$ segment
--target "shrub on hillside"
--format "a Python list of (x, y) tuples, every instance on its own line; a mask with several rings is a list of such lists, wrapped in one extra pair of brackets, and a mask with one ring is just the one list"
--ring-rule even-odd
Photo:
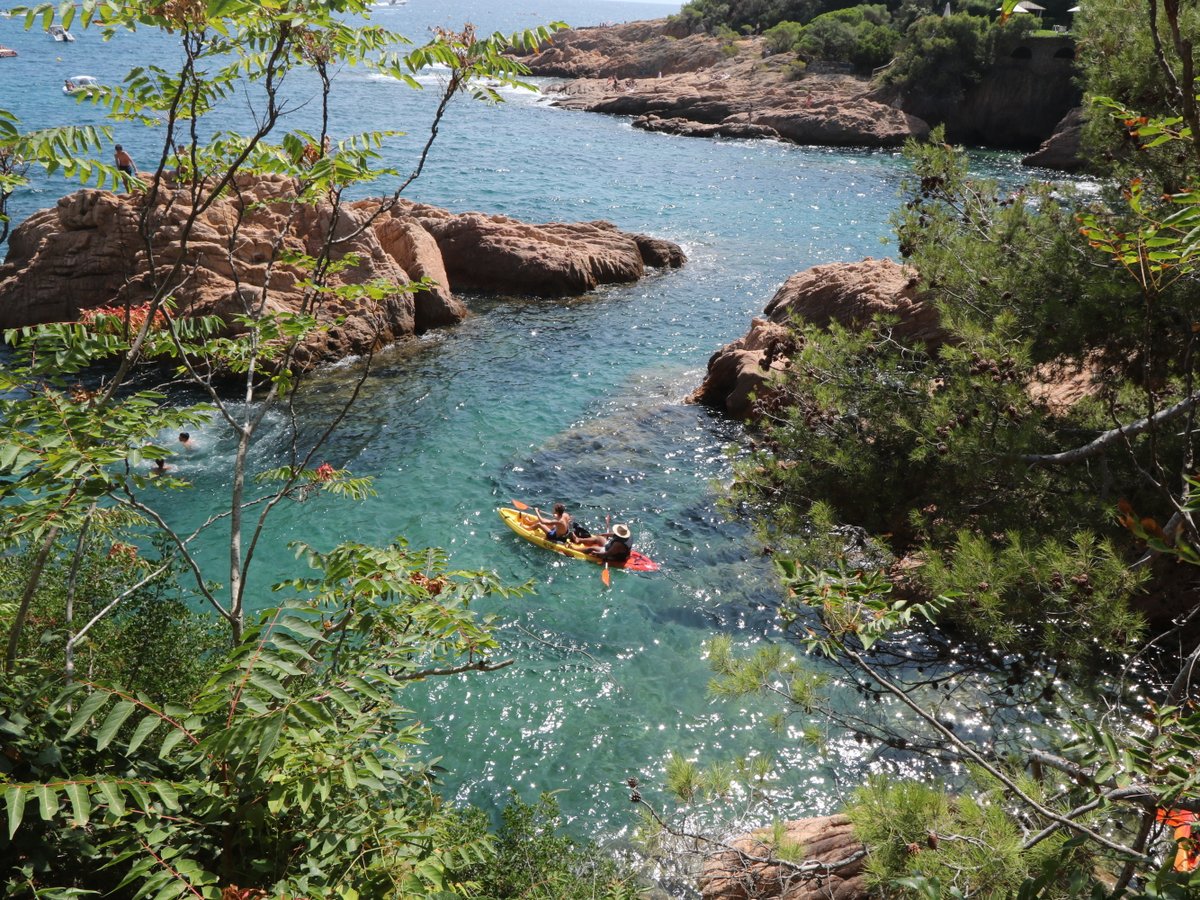
[(721, 25), (757, 33), (763, 32), (783, 22), (807, 23), (823, 13), (855, 6), (853, 0), (772, 0), (690, 0), (672, 20), (693, 33), (703, 31), (714, 33)]
[(954, 95), (978, 82), (995, 57), (996, 47), (1002, 37), (1008, 40), (1020, 37), (1036, 26), (1028, 16), (1014, 18), (1002, 26), (982, 17), (959, 13), (948, 16), (927, 16), (916, 21), (908, 28), (899, 44), (894, 63), (883, 77), (885, 82), (907, 90), (915, 90), (934, 95)]
[(794, 51), (804, 31), (804, 26), (797, 22), (789, 21), (783, 21), (764, 31), (765, 49), (771, 53), (785, 53)]
[(805, 26), (796, 46), (797, 53), (809, 60), (824, 60), (852, 63), (857, 71), (868, 71), (889, 61), (900, 38), (900, 34), (890, 27), (890, 16), (883, 5), (866, 5), (824, 13)]

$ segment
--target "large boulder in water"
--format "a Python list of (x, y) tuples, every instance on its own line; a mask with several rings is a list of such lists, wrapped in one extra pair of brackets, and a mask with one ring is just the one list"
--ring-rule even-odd
[(544, 296), (571, 295), (589, 291), (601, 284), (633, 282), (644, 276), (647, 265), (677, 267), (686, 260), (677, 245), (622, 232), (609, 222), (527, 224), (505, 216), (474, 213), (456, 215), (435, 207), (413, 204), (404, 206), (404, 212), (418, 222), (436, 241), (451, 282), (457, 289), (535, 294)]
[(924, 301), (918, 290), (919, 278), (916, 270), (888, 259), (867, 259), (857, 262), (820, 265), (790, 276), (777, 291), (763, 311), (772, 322), (786, 323), (796, 316), (819, 327), (835, 322), (850, 327), (858, 327), (881, 315), (898, 318), (893, 330), (894, 337), (909, 342), (922, 341), (932, 345), (940, 344), (945, 336), (939, 324), (936, 309)]
[[(300, 183), (285, 177), (245, 177), (212, 203), (194, 208), (190, 187), (165, 180), (129, 195), (86, 189), (62, 198), (54, 209), (37, 212), (12, 232), (7, 260), (0, 268), (0, 328), (79, 319), (82, 311), (104, 306), (140, 306), (160, 291), (172, 295), (178, 315), (218, 315), (235, 334), (240, 316), (286, 311), (311, 311), (326, 328), (308, 336), (295, 357), (301, 367), (366, 353), (405, 336), (460, 321), (468, 312), (452, 292), (463, 289), (546, 295), (581, 293), (604, 283), (634, 281), (649, 267), (682, 265), (683, 253), (670, 242), (622, 232), (607, 222), (531, 226), (505, 217), (470, 213), (459, 216), (433, 207), (376, 199), (336, 206), (324, 198), (300, 197)], [(382, 295), (368, 301), (335, 290), (315, 298), (306, 284), (308, 274), (295, 260), (319, 255), (328, 243), (336, 266), (328, 286), (386, 285)], [(430, 287), (414, 291), (412, 283), (423, 279)]]
[[(866, 847), (855, 837), (849, 819), (842, 814), (785, 822), (785, 840), (801, 847), (804, 858), (796, 867), (770, 861), (774, 829), (763, 829), (730, 841), (731, 849), (710, 857), (706, 862), (699, 883), (703, 900), (757, 900), (761, 898), (779, 898), (783, 900), (865, 900), (869, 896), (865, 880)], [(805, 866), (808, 872), (801, 872), (798, 866)]]
[(1086, 168), (1088, 163), (1082, 152), (1082, 134), (1084, 118), (1082, 109), (1077, 107), (1068, 112), (1058, 124), (1051, 136), (1044, 141), (1037, 151), (1028, 155), (1022, 159), (1022, 165), (1044, 167), (1069, 172), (1077, 172)]
[(919, 278), (915, 270), (886, 259), (866, 259), (859, 262), (819, 265), (792, 276), (781, 286), (764, 309), (764, 317), (753, 319), (749, 333), (714, 353), (710, 359), (705, 380), (689, 399), (724, 410), (737, 418), (749, 418), (771, 402), (771, 382), (788, 367), (796, 340), (788, 325), (796, 318), (821, 327), (835, 322), (848, 327), (858, 327), (883, 314), (898, 319), (892, 334), (899, 340), (937, 346), (945, 339), (933, 306), (925, 302), (918, 291)]

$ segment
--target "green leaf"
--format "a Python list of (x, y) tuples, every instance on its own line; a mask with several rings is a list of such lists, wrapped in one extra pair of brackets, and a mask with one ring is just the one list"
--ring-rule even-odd
[(121, 701), (113, 707), (104, 723), (96, 733), (96, 750), (102, 750), (112, 742), (121, 726), (136, 707), (132, 701)]
[(161, 799), (166, 808), (172, 810), (176, 810), (180, 808), (178, 793), (172, 785), (163, 781), (155, 781), (152, 786)]
[(54, 790), (48, 785), (41, 784), (34, 787), (34, 792), (39, 802), (41, 819), (45, 821), (52, 821), (57, 813), (58, 809), (58, 798)]
[(71, 782), (66, 785), (65, 790), (72, 808), (72, 820), (75, 825), (81, 827), (88, 823), (91, 806), (89, 796), (85, 786), (77, 782)]
[(260, 744), (255, 766), (256, 770), (261, 768), (264, 762), (276, 747), (284, 722), (282, 715), (277, 714), (264, 731), (260, 739)]
[(4, 798), (7, 811), (8, 835), (11, 841), (22, 821), (23, 813), (27, 797), (26, 790), (19, 786), (13, 786), (5, 789)]
[(1114, 739), (1108, 731), (1106, 730), (1100, 732), (1101, 739), (1110, 758), (1114, 764), (1120, 762), (1120, 756)]
[(158, 716), (152, 713), (145, 716), (137, 725), (126, 749), (127, 754), (132, 755), (137, 749), (161, 723), (162, 721)]
[(165, 737), (160, 747), (158, 755), (160, 759), (165, 759), (170, 753), (172, 749), (186, 737), (185, 732), (179, 728), (173, 728)]
[(111, 695), (102, 691), (95, 691), (86, 698), (79, 708), (71, 723), (66, 735), (68, 738), (73, 736), (83, 728), (91, 717), (95, 713), (111, 699)]
[(276, 699), (286, 700), (289, 696), (287, 690), (275, 679), (263, 672), (256, 669), (250, 673), (249, 680), (252, 684)]
[(125, 805), (124, 798), (121, 792), (114, 783), (104, 780), (100, 780), (96, 785), (98, 790), (110, 811), (116, 817), (123, 817), (125, 813)]

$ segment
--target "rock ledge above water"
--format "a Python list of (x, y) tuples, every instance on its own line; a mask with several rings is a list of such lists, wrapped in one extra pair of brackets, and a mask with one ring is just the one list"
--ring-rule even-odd
[[(336, 240), (335, 260), (350, 263), (331, 277), (331, 287), (378, 282), (391, 288), (375, 304), (332, 295), (318, 309), (317, 318), (331, 327), (306, 339), (295, 360), (302, 367), (366, 353), (409, 335), (460, 321), (468, 312), (453, 291), (465, 290), (553, 296), (576, 295), (603, 284), (635, 282), (650, 267), (678, 267), (686, 260), (680, 248), (669, 241), (623, 232), (608, 222), (529, 224), (506, 217), (475, 212), (460, 214), (403, 200), (393, 206), (380, 199), (362, 200), (336, 209), (330, 202), (297, 202), (297, 181), (284, 177), (240, 178), (234, 190), (200, 212), (190, 232), (186, 225), (193, 212), (189, 191), (164, 181), (150, 210), (146, 191), (123, 195), (88, 188), (63, 197), (54, 208), (39, 211), (12, 231), (7, 259), (0, 267), (0, 328), (78, 320), (82, 311), (103, 306), (138, 306), (151, 298), (156, 285), (169, 284), (179, 315), (220, 315), (235, 332), (234, 317), (256, 306), (265, 295), (265, 311), (299, 310), (306, 295), (303, 269), (281, 259), (280, 252), (316, 256), (328, 238)], [(434, 283), (430, 290), (415, 292), (407, 286), (422, 278)], [(151, 240), (144, 241), (139, 223), (144, 212)]]

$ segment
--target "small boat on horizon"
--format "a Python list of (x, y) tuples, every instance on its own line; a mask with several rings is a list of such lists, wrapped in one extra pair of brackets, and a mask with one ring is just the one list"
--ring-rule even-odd
[(0, 45), (0, 58), (8, 58), (17, 57), (18, 53), (16, 50)]
[(51, 24), (46, 30), (53, 40), (57, 42), (75, 42), (75, 37), (69, 31), (62, 26), (57, 24)]

